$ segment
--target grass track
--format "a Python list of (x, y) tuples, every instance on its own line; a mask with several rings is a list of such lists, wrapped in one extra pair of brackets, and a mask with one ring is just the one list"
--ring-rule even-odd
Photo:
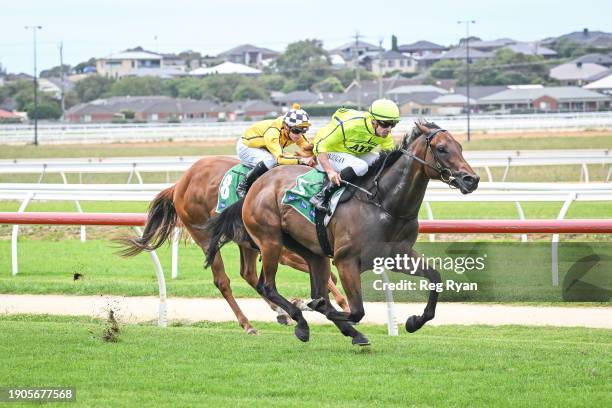
[(0, 343), (6, 351), (0, 354), (0, 384), (11, 386), (76, 386), (78, 406), (403, 406), (467, 406), (609, 406), (611, 401), (611, 331), (594, 329), (461, 326), (426, 327), (416, 334), (388, 337), (383, 326), (360, 326), (374, 344), (367, 350), (355, 348), (331, 326), (311, 326), (311, 342), (303, 344), (293, 337), (293, 329), (258, 322), (260, 337), (245, 336), (234, 324), (201, 323), (194, 326), (162, 328), (140, 325), (123, 326), (118, 343), (105, 343), (99, 339), (104, 327), (103, 322), (82, 318), (62, 318), (39, 316), (0, 316)]

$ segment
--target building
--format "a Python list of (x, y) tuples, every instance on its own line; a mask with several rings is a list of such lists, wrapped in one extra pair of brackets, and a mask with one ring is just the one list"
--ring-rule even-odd
[(398, 46), (398, 51), (404, 54), (407, 54), (411, 56), (417, 56), (421, 57), (425, 55), (432, 54), (440, 54), (443, 52), (448, 50), (448, 48), (438, 44), (428, 41), (422, 40), (409, 44), (405, 44)]
[(543, 87), (541, 88), (523, 88), (509, 89), (478, 99), (477, 102), (481, 109), (486, 110), (493, 110), (505, 112), (510, 111), (539, 111), (546, 112), (565, 111), (569, 112), (584, 111), (595, 111), (610, 108), (611, 97), (578, 87)]
[(552, 68), (549, 73), (550, 77), (560, 82), (561, 85), (568, 86), (582, 86), (601, 78), (610, 70), (606, 67), (598, 64), (577, 62), (578, 63), (565, 63)]
[(251, 120), (260, 120), (266, 118), (274, 118), (280, 115), (282, 111), (280, 108), (268, 102), (261, 100), (250, 100), (248, 101), (243, 101), (233, 102), (229, 104), (224, 108), (225, 116), (230, 121), (250, 119)]
[(487, 41), (478, 40), (476, 41), (470, 41), (469, 44), (470, 49), (474, 49), (483, 52), (493, 52), (499, 49), (504, 48), (510, 45), (519, 43), (515, 40), (507, 38), (502, 38), (497, 40)]
[(294, 91), (286, 94), (278, 95), (272, 98), (275, 103), (282, 107), (290, 107), (293, 103), (297, 103), (303, 106), (306, 105), (312, 105), (320, 103), (322, 99), (321, 95), (313, 92), (307, 91)]
[(372, 67), (371, 71), (377, 75), (384, 75), (392, 72), (411, 73), (415, 73), (417, 69), (417, 65), (416, 60), (412, 57), (396, 51), (391, 50), (382, 53), (381, 58), (377, 58), (373, 60), (371, 65)]
[(571, 63), (592, 63), (596, 64), (610, 68), (612, 67), (612, 56), (603, 54), (593, 53), (591, 54), (587, 54), (577, 58), (571, 61)]
[(24, 122), (27, 118), (27, 114), (25, 112), (23, 113), (18, 113), (9, 111), (2, 109), (0, 109), (0, 124), (3, 123), (20, 123)]
[(217, 57), (223, 60), (234, 63), (258, 67), (260, 68), (267, 65), (271, 60), (277, 57), (281, 53), (270, 49), (258, 47), (248, 44), (244, 44), (221, 53)]
[(235, 74), (255, 76), (259, 75), (263, 72), (261, 70), (242, 64), (227, 61), (218, 65), (210, 67), (203, 67), (190, 71), (188, 75), (195, 76), (202, 76), (220, 74)]
[(148, 96), (144, 97), (117, 97), (96, 100), (88, 103), (77, 105), (68, 110), (65, 115), (66, 120), (73, 123), (102, 123), (124, 118), (127, 111), (134, 112), (134, 120), (150, 122), (166, 122), (170, 120), (191, 121), (198, 121), (217, 120), (221, 111), (220, 107), (211, 101), (180, 98), (173, 98), (162, 96)]
[(165, 67), (165, 66), (161, 68), (141, 68), (132, 70), (123, 76), (128, 77), (143, 77), (150, 76), (159, 78), (164, 79), (170, 79), (185, 76), (188, 74), (181, 69), (177, 67)]
[(545, 58), (553, 58), (557, 56), (557, 52), (551, 49), (541, 45), (537, 43), (526, 43), (525, 42), (521, 43), (509, 44), (501, 49), (508, 49), (518, 54), (521, 54), (529, 56), (541, 56)]
[(330, 50), (329, 54), (338, 54), (342, 56), (345, 61), (353, 61), (357, 58), (368, 55), (369, 56), (373, 56), (377, 55), (380, 51), (384, 51), (384, 49), (378, 46), (360, 40), (358, 41), (352, 41)]
[(550, 38), (542, 41), (543, 44), (547, 45), (556, 43), (562, 40), (567, 40), (586, 46), (590, 46), (596, 48), (608, 48), (612, 47), (612, 33), (610, 33), (599, 31), (591, 31), (587, 28), (585, 28), (581, 31), (577, 31), (554, 38)]
[(101, 58), (96, 61), (96, 70), (99, 75), (116, 78), (120, 78), (129, 74), (136, 70), (147, 69), (159, 69), (163, 67), (162, 60), (162, 55), (143, 50), (141, 47), (132, 50), (128, 50), (110, 55), (104, 58)]
[(605, 94), (612, 95), (612, 73), (596, 81), (589, 83), (582, 88)]
[[(38, 87), (41, 92), (49, 93), (52, 94), (55, 99), (61, 99), (62, 89), (62, 82), (61, 78), (55, 78), (39, 78), (37, 82), (38, 82)], [(66, 77), (65, 77), (63, 81), (63, 85), (64, 93), (74, 90), (75, 83)]]

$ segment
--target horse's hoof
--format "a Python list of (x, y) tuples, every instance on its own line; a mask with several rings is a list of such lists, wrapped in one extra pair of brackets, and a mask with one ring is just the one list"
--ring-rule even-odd
[(353, 336), (352, 343), (353, 345), (364, 346), (368, 346), (371, 344), (367, 338), (363, 335), (361, 334), (359, 334), (354, 337)]
[(258, 335), (258, 331), (255, 328), (251, 327), (246, 329), (246, 333), (249, 335)]
[(277, 322), (282, 325), (290, 325), (291, 323), (291, 319), (288, 315), (284, 314), (278, 314), (276, 320), (277, 318)]
[(407, 320), (405, 326), (407, 332), (412, 333), (416, 332), (418, 330), (422, 327), (422, 324), (419, 324), (417, 315), (411, 315)]
[(298, 339), (303, 342), (308, 342), (309, 340), (309, 329), (296, 326), (295, 330), (295, 334)]

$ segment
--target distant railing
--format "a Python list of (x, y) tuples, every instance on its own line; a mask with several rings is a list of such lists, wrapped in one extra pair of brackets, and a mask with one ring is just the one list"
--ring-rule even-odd
[[(38, 139), (40, 144), (84, 143), (97, 143), (157, 141), (165, 141), (169, 140), (184, 141), (227, 139), (236, 138), (254, 122), (186, 122), (177, 124), (163, 123), (128, 124), (43, 124), (38, 126)], [(512, 115), (471, 115), (471, 131), (476, 132), (507, 132), (555, 130), (560, 131), (594, 129), (612, 129), (612, 112), (576, 112), (566, 113)], [(34, 130), (32, 125), (0, 125), (0, 144), (23, 144), (32, 142)], [(430, 116), (426, 117), (452, 132), (465, 132), (467, 124), (465, 116)], [(398, 135), (409, 131), (418, 117), (404, 117), (395, 130)], [(313, 133), (329, 121), (325, 118), (313, 118)]]

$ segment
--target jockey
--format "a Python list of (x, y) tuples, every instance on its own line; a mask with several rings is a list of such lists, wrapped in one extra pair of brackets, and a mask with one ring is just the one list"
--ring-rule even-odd
[(305, 152), (310, 152), (313, 148), (305, 136), (310, 126), (309, 115), (301, 109), (299, 104), (293, 104), (292, 108), (286, 114), (275, 119), (261, 121), (248, 128), (237, 144), (237, 153), (241, 163), (253, 167), (237, 188), (236, 194), (240, 197), (244, 197), (249, 188), (258, 177), (276, 165), (286, 165), (304, 164), (310, 166), (314, 164), (314, 157), (300, 157), (283, 153), (283, 149), (289, 145), (295, 143)]
[(340, 186), (341, 180), (351, 182), (368, 171), (368, 167), (377, 159), (378, 154), (370, 151), (379, 146), (384, 150), (392, 150), (395, 144), (390, 131), (400, 121), (400, 112), (398, 107), (393, 101), (386, 99), (380, 99), (374, 101), (367, 112), (363, 112), (341, 108), (333, 116), (331, 122), (316, 133), (313, 152), (317, 159), (317, 169), (327, 173), (328, 181), (322, 190), (309, 200), (317, 209), (325, 211), (327, 202), (332, 195)]

